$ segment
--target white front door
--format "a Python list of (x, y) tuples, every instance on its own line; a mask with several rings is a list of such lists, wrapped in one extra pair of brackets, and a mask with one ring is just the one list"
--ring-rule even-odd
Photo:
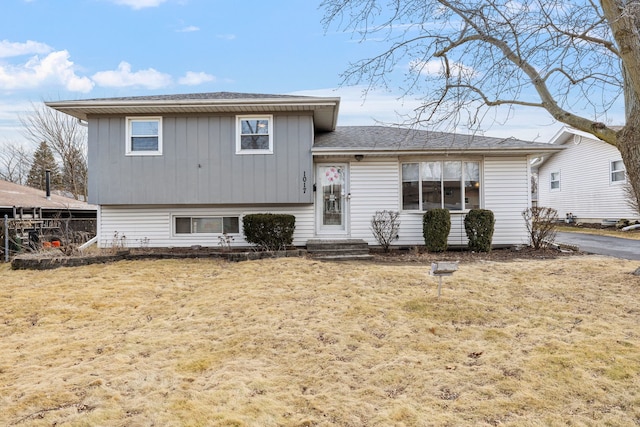
[(348, 203), (349, 199), (348, 184), (348, 169), (346, 164), (318, 164), (316, 171), (316, 214), (317, 230), (318, 234), (327, 235), (345, 236), (348, 232)]

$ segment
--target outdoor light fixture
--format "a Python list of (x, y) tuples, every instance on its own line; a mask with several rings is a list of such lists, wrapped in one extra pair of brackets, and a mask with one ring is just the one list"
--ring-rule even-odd
[(362, 160), (364, 156), (359, 154), (357, 155), (355, 155), (356, 162), (357, 160), (358, 162)]

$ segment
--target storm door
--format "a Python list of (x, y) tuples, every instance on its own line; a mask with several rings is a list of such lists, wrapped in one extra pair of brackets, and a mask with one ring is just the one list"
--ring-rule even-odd
[(348, 229), (347, 224), (348, 212), (348, 201), (349, 197), (348, 188), (348, 176), (346, 164), (323, 164), (317, 166), (316, 189), (316, 212), (318, 228), (318, 233), (323, 234), (346, 235)]

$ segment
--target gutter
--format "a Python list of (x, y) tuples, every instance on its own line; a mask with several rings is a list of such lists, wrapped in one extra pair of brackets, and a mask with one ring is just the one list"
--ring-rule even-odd
[(323, 148), (312, 148), (312, 156), (330, 155), (351, 156), (357, 155), (382, 156), (396, 156), (401, 155), (405, 156), (418, 155), (500, 155), (527, 154), (555, 153), (563, 150), (566, 147), (536, 147), (535, 149), (527, 147), (509, 148), (510, 149), (500, 148), (468, 149), (464, 148), (457, 149), (449, 148), (410, 149), (406, 150), (381, 149), (377, 150), (365, 149), (347, 149)]

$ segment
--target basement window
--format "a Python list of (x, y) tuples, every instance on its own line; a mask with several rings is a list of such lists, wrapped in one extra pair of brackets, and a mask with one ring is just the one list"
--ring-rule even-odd
[(224, 233), (231, 234), (235, 234), (239, 233), (239, 217), (202, 216), (198, 217), (174, 216), (175, 234), (177, 235), (194, 234), (220, 234)]

